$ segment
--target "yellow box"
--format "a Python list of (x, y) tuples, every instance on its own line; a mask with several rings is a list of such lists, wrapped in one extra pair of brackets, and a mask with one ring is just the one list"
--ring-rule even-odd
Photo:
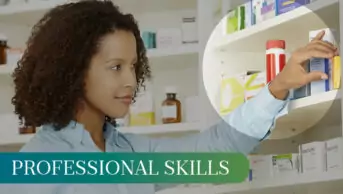
[(220, 115), (225, 115), (231, 112), (237, 108), (242, 104), (245, 102), (245, 88), (246, 76), (256, 73), (258, 72), (254, 71), (248, 71), (243, 73), (242, 73), (235, 76), (224, 76), (222, 79), (220, 89), (220, 98), (219, 109)]
[(332, 75), (333, 89), (339, 89), (341, 85), (341, 60), (340, 56), (337, 56), (333, 58), (332, 63)]
[(265, 72), (261, 72), (259, 73), (255, 73), (251, 75), (246, 76), (245, 83), (245, 100), (249, 100), (251, 98), (255, 96), (265, 87), (266, 83), (266, 74)]
[(129, 119), (129, 125), (132, 126), (144, 126), (155, 125), (155, 116), (154, 112), (146, 112), (144, 113), (130, 114)]
[(221, 115), (225, 115), (229, 113), (235, 109), (243, 103), (244, 103), (244, 75), (237, 75), (239, 76), (225, 77), (223, 78), (221, 82), (220, 93), (220, 113)]

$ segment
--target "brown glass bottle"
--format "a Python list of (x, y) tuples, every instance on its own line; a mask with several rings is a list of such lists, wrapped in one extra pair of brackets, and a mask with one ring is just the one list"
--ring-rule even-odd
[(20, 130), (20, 134), (32, 134), (36, 133), (36, 127), (31, 126), (29, 127), (20, 127), (19, 132)]
[(181, 103), (176, 97), (176, 93), (177, 95), (176, 89), (173, 87), (167, 87), (166, 90), (166, 99), (163, 101), (162, 106), (162, 120), (163, 124), (174, 123), (180, 123), (181, 121)]
[(0, 34), (0, 65), (5, 65), (7, 62), (7, 47), (8, 49), (7, 42), (7, 38), (4, 36)]

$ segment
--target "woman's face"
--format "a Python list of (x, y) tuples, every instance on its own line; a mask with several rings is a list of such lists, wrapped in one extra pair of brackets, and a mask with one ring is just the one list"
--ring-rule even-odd
[(91, 61), (89, 71), (86, 77), (86, 100), (88, 105), (100, 112), (113, 118), (120, 118), (124, 116), (128, 113), (131, 102), (136, 86), (136, 76), (134, 67), (137, 61), (136, 42), (134, 35), (130, 32), (122, 30), (116, 30), (115, 32), (107, 35), (102, 38), (100, 43), (98, 52)]

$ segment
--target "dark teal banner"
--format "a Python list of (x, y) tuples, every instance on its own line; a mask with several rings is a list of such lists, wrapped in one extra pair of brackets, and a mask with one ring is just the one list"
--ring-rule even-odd
[(235, 183), (244, 181), (248, 175), (249, 169), (249, 162), (245, 155), (236, 153), (2, 153), (0, 156), (0, 183)]

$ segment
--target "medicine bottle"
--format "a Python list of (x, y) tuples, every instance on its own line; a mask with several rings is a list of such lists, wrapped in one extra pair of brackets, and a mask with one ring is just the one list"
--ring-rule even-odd
[(176, 97), (177, 92), (175, 87), (167, 87), (165, 91), (166, 93), (166, 99), (163, 101), (162, 106), (162, 120), (163, 124), (174, 123), (180, 123), (181, 121), (181, 103)]
[(268, 40), (266, 44), (266, 69), (267, 83), (268, 83), (274, 79), (278, 73), (280, 73), (284, 67), (286, 63), (285, 45), (285, 41), (283, 40)]
[(7, 62), (7, 47), (8, 49), (7, 43), (7, 39), (4, 35), (0, 34), (0, 65), (5, 65)]
[(36, 127), (32, 126), (24, 127), (25, 126), (19, 128), (19, 133), (22, 134), (32, 134), (36, 133)]

